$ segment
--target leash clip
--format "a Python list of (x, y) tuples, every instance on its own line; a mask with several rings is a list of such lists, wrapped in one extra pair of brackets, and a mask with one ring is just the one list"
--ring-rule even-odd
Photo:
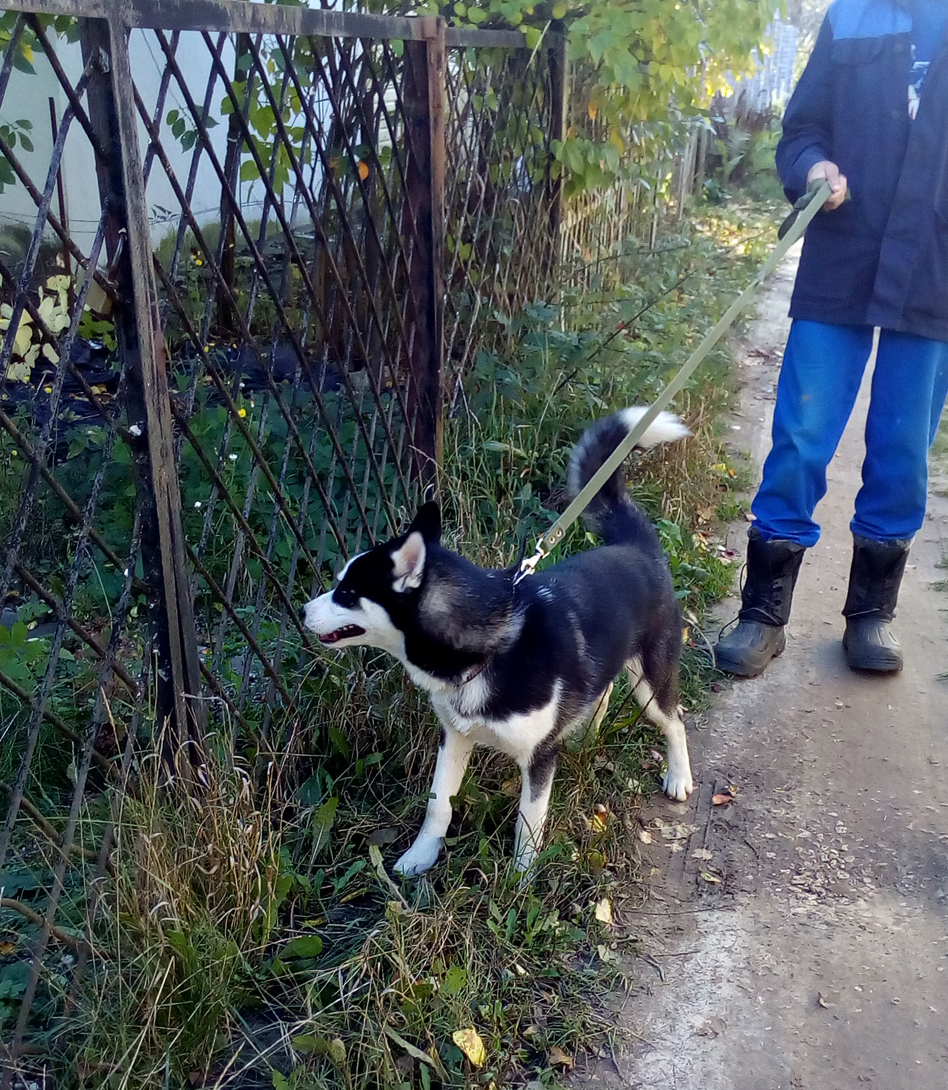
[(519, 572), (515, 577), (513, 581), (514, 586), (518, 585), (524, 578), (535, 573), (535, 570), (538, 565), (548, 554), (539, 541), (533, 556), (524, 559), (521, 563)]

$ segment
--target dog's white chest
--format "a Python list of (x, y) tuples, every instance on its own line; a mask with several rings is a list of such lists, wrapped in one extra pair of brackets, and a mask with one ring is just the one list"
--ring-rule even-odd
[(518, 759), (531, 752), (554, 732), (557, 726), (561, 697), (561, 683), (557, 681), (550, 701), (545, 705), (529, 712), (512, 714), (501, 719), (488, 717), (479, 712), (485, 705), (488, 694), (487, 684), (478, 676), (455, 690), (430, 692), (432, 703), (441, 718), (446, 720), (460, 733), (478, 743), (501, 751)]

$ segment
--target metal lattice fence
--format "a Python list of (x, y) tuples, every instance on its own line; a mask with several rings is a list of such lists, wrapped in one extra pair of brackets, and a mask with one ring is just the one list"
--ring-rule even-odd
[[(547, 294), (560, 254), (561, 194), (553, 168), (552, 142), (563, 139), (565, 124), (565, 39), (554, 40), (539, 65), (533, 52), (523, 49), (459, 50), (448, 53), (447, 78), (449, 104), (447, 144), (451, 151), (453, 168), (447, 186), (445, 354), (453, 377), (464, 373), (476, 348), (495, 349), (503, 335), (504, 322), (526, 305)], [(468, 336), (471, 328), (479, 329), (476, 340)]]
[[(399, 527), (437, 471), (444, 386), (503, 325), (499, 318), (545, 292), (558, 255), (559, 191), (551, 170), (550, 141), (563, 135), (564, 51), (556, 39), (531, 52), (516, 34), (446, 31), (442, 20), (378, 17), (244, 4), (32, 0), (0, 15), (0, 536), (0, 792), (7, 802), (0, 837), (0, 941), (16, 920), (28, 940), (0, 958), (0, 1033), (4, 1088), (25, 1072), (33, 1029), (62, 1026), (92, 946), (73, 910), (76, 885), (109, 872), (114, 817), (139, 757), (162, 739), (167, 767), (199, 778), (206, 731), (226, 728), (251, 754), (279, 744), (299, 719), (298, 679), (307, 643), (296, 609), (343, 559)], [(50, 968), (50, 946), (67, 950), (70, 969)]]

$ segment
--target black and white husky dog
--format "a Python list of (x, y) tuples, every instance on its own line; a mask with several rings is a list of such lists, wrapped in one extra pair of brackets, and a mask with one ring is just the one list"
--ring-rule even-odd
[[(451, 820), (451, 798), (457, 794), (473, 747), (480, 743), (511, 755), (521, 767), (522, 785), (515, 843), (515, 870), (527, 873), (541, 845), (559, 742), (592, 715), (596, 727), (605, 713), (614, 677), (625, 668), (645, 716), (664, 731), (667, 742), (667, 771), (662, 786), (670, 799), (685, 800), (693, 788), (685, 731), (678, 704), (682, 625), (670, 573), (655, 529), (628, 496), (621, 466), (588, 506), (584, 519), (606, 542), (518, 582), (518, 568), (484, 570), (442, 546), (438, 505), (426, 502), (405, 533), (351, 559), (340, 572), (335, 588), (304, 605), (301, 616), (322, 644), (336, 648), (364, 645), (382, 648), (399, 659), (414, 682), (427, 691), (442, 726), (442, 738), (424, 822), (415, 841), (394, 866), (404, 876), (420, 875), (435, 864)], [(596, 422), (572, 451), (568, 485), (575, 496), (647, 410), (630, 408)], [(638, 443), (643, 448), (688, 435), (688, 429), (673, 414), (661, 413)]]

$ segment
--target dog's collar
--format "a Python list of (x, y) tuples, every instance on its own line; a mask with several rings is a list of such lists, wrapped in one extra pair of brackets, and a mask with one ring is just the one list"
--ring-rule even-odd
[(460, 686), (465, 685), (473, 680), (483, 672), (489, 660), (485, 660), (484, 662), (466, 671), (461, 675)]

